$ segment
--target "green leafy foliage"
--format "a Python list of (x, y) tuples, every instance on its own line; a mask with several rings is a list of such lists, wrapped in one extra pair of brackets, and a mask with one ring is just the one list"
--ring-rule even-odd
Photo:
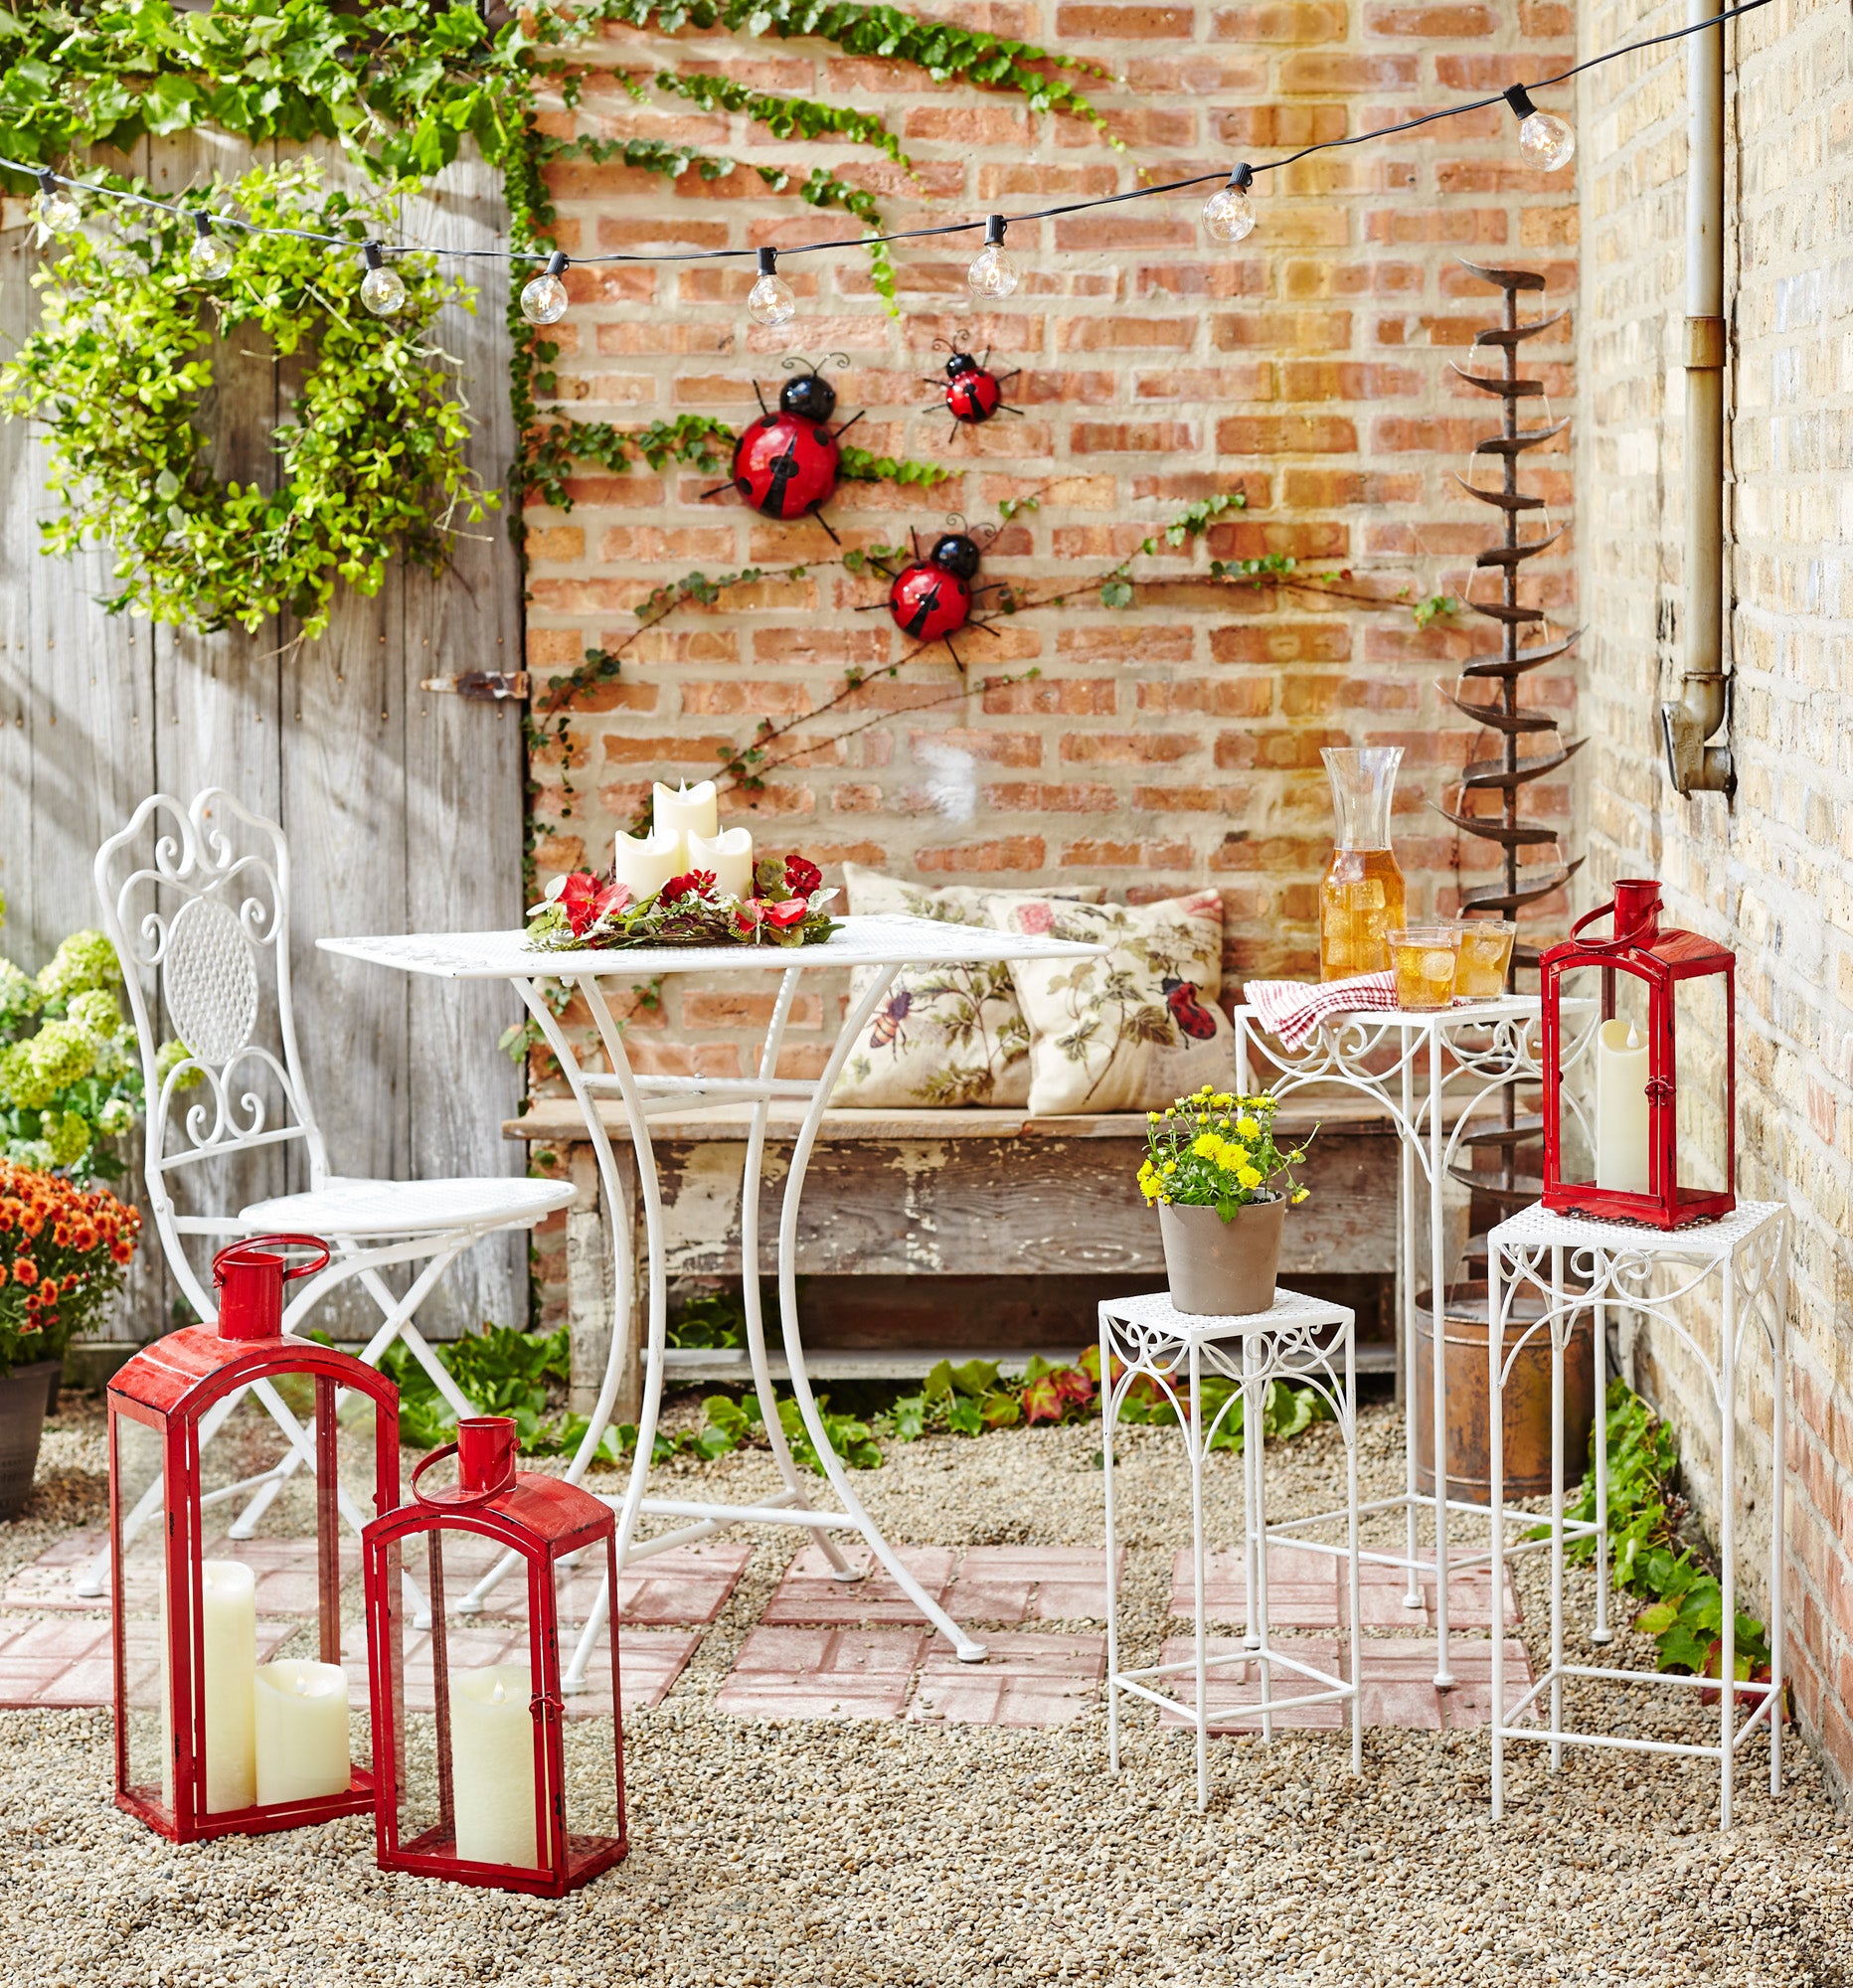
[[(845, 481), (885, 481), (904, 486), (915, 486), (930, 489), (952, 478), (957, 472), (937, 464), (878, 455), (846, 442), (839, 450), (839, 475)], [(843, 564), (850, 568), (850, 557), (858, 557), (859, 565), (849, 570), (857, 571), (866, 560), (866, 555), (846, 555)]]
[(1285, 1150), (1276, 1145), (1272, 1131), (1278, 1103), (1272, 1095), (1214, 1092), (1208, 1087), (1147, 1114), (1148, 1152), (1138, 1172), (1138, 1187), (1148, 1206), (1160, 1204), (1215, 1208), (1227, 1224), (1241, 1209), (1263, 1197), (1274, 1200), (1282, 1191), (1297, 1204), (1309, 1191), (1294, 1183), (1289, 1169), (1305, 1160), (1304, 1142)]
[(913, 163), (880, 115), (804, 98), (765, 93), (726, 76), (710, 72), (680, 73), (666, 70), (653, 77), (655, 88), (686, 97), (706, 109), (747, 115), (763, 126), (775, 140), (818, 140), (830, 135), (877, 147), (896, 163), (909, 168)]
[[(124, 208), (106, 239), (74, 232), (33, 278), (46, 297), (41, 325), (0, 374), (0, 409), (40, 422), (52, 454), (47, 482), (63, 509), (43, 526), (46, 551), (73, 553), (97, 540), (114, 548), (119, 588), (104, 604), (167, 624), (212, 629), (236, 622), (250, 629), (287, 609), (307, 636), (324, 631), (338, 583), (372, 596), (397, 559), (441, 568), (459, 523), (481, 521), (490, 502), (466, 464), (467, 413), (426, 333), (443, 303), (469, 297), (423, 254), (395, 258), (408, 298), (397, 316), (376, 319), (358, 303), (361, 259), (294, 237), (226, 230), (232, 270), (217, 284), (194, 280), (186, 260), (190, 231), (166, 209)], [(306, 359), (290, 414), (273, 431), (277, 488), (219, 479), (196, 414), (214, 386), (214, 341), (264, 338), (278, 359)], [(317, 167), (302, 161), (255, 169), (215, 195), (260, 227), (326, 230), (359, 243), (386, 227), (390, 205), (321, 194)]]
[[(550, 1334), (525, 1333), (486, 1322), (479, 1334), (432, 1348), (437, 1359), (478, 1411), (514, 1417), (522, 1450), (529, 1455), (549, 1455), (574, 1447), (585, 1432), (585, 1418), (549, 1413), (549, 1383), (565, 1385), (570, 1378), (570, 1338), (565, 1326)], [(408, 1348), (398, 1342), (383, 1356), (382, 1369), (400, 1390), (401, 1441), (427, 1450), (454, 1438), (456, 1416), (428, 1373)]]
[(718, 417), (690, 414), (652, 422), (641, 428), (623, 428), (606, 421), (579, 421), (555, 413), (531, 426), (524, 461), (524, 485), (551, 506), (570, 513), (574, 506), (568, 480), (575, 463), (589, 463), (620, 475), (640, 460), (659, 473), (674, 461), (711, 473), (723, 471), (730, 463), (736, 435), (729, 423)]

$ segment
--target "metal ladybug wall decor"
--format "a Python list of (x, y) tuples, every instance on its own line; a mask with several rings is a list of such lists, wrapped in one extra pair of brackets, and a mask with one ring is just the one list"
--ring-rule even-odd
[[(960, 668), (964, 665), (950, 638), (968, 625), (982, 629), (986, 624), (970, 622), (975, 597), (991, 588), (971, 585), (980, 566), (981, 548), (977, 538), (965, 530), (963, 519), (954, 513), (946, 520), (950, 529), (938, 537), (925, 558), (920, 556), (918, 535), (910, 531), (916, 558), (892, 577), (887, 603), (870, 603), (862, 612), (885, 604), (897, 626), (911, 638), (926, 645), (941, 639)], [(995, 527), (983, 527), (987, 543), (995, 534)], [(890, 571), (878, 562), (870, 562), (886, 575)]]
[(979, 360), (955, 341), (934, 340), (934, 350), (947, 350), (943, 382), (928, 378), (923, 383), (942, 388), (944, 406), (953, 417), (954, 425), (948, 436), (955, 435), (959, 424), (976, 425), (987, 421), (998, 412), (1019, 415), (1024, 412), (1003, 402), (1003, 386), (1020, 375), (1020, 367), (998, 377), (988, 370), (990, 347)]
[(834, 354), (816, 365), (795, 358), (785, 362), (795, 373), (779, 390), (777, 410), (767, 410), (758, 382), (754, 389), (762, 413), (738, 436), (729, 482), (702, 493), (705, 499), (736, 489), (748, 504), (762, 515), (781, 521), (813, 515), (835, 543), (836, 535), (820, 512), (836, 491), (840, 468), (840, 437), (863, 416), (859, 414), (833, 431), (830, 426), (837, 408), (836, 390), (824, 380), (818, 366), (831, 360), (846, 368), (850, 362), (846, 354)]

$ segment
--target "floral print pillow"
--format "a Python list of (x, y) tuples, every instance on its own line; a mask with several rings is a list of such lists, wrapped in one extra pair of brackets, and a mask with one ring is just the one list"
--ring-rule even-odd
[(1026, 959), (1012, 963), (1012, 979), (1031, 1034), (1029, 1110), (1039, 1116), (1155, 1108), (1206, 1083), (1222, 1089), (1235, 1080), (1234, 1028), (1220, 1006), (1223, 919), (1220, 893), (1212, 890), (1136, 908), (1083, 904), (1048, 896), (989, 894), (986, 909), (996, 929), (1105, 945), (1103, 958), (1080, 961)]
[[(1009, 966), (998, 961), (902, 969), (848, 1060), (830, 1100), (838, 1107), (914, 1108), (967, 1105), (1021, 1107), (1028, 1100), (1030, 1032), (1018, 1001)], [(1025, 896), (958, 886), (934, 888), (916, 885), (855, 863), (843, 870), (851, 914), (907, 914), (989, 928), (988, 902)], [(877, 970), (858, 967), (852, 978), (851, 1002), (862, 999)]]

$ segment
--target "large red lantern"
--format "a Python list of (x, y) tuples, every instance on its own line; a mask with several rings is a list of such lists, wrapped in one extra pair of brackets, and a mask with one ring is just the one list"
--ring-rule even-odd
[[(342, 1537), (399, 1502), (398, 1395), (390, 1381), (355, 1358), (280, 1331), (283, 1281), (325, 1267), (330, 1252), (314, 1238), (272, 1235), (221, 1251), (213, 1267), (221, 1298), (218, 1322), (168, 1334), (127, 1361), (107, 1388), (117, 1804), (176, 1842), (294, 1828), (373, 1807), (372, 1775), (350, 1733), (350, 1712), (364, 1709), (343, 1658), (364, 1656), (357, 1543)], [(285, 1252), (307, 1248), (313, 1257), (292, 1263)]]
[[(1734, 954), (1694, 932), (1660, 928), (1660, 885), (1652, 879), (1617, 882), (1611, 902), (1576, 922), (1570, 939), (1545, 951), (1541, 961), (1544, 1161), (1543, 1204), (1548, 1210), (1671, 1230), (1718, 1219), (1735, 1209), (1735, 1108)], [(1585, 929), (1602, 918), (1610, 921), (1607, 939), (1582, 938)]]
[[(558, 1898), (591, 1880), (626, 1856), (616, 1632), (611, 1626), (611, 1713), (566, 1719), (562, 1692), (558, 1592), (569, 1561), (581, 1557), (615, 1589), (614, 1518), (610, 1507), (563, 1478), (515, 1471), (516, 1424), (507, 1416), (461, 1418), (456, 1441), (431, 1452), (415, 1470), (408, 1505), (368, 1526), (364, 1547), (372, 1707), (378, 1754), (377, 1858), (380, 1868)], [(505, 1582), (519, 1611), (503, 1618), (480, 1613), (454, 1626), (446, 1602), (509, 1551), (525, 1563), (526, 1582)], [(422, 1490), (421, 1480), (431, 1465), (454, 1452), (459, 1467), (455, 1487)], [(410, 1584), (428, 1597), (428, 1630), (409, 1618), (404, 1597)]]

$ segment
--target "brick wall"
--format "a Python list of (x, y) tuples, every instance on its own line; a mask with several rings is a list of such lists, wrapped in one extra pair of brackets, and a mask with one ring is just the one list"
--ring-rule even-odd
[[(1554, 302), (1573, 293), (1577, 221), (1573, 176), (1527, 172), (1503, 107), (1414, 136), (1315, 158), (1261, 183), (1258, 232), (1236, 248), (1202, 236), (1197, 195), (1012, 230), (1028, 279), (1006, 304), (973, 311), (962, 274), (976, 244), (900, 250), (902, 315), (885, 314), (860, 254), (788, 262), (801, 314), (783, 333), (752, 331), (742, 311), (750, 264), (576, 270), (560, 365), (560, 396), (576, 415), (631, 424), (693, 411), (744, 419), (785, 353), (850, 355), (840, 403), (869, 448), (947, 461), (961, 474), (936, 493), (845, 484), (830, 514), (846, 543), (891, 542), (954, 509), (981, 523), (1006, 496), (1041, 495), (987, 553), (986, 573), (1043, 593), (1105, 568), (1193, 499), (1239, 489), (1248, 502), (1195, 559), (1284, 554), (1381, 596), (1460, 591), (1493, 514), (1454, 493), (1450, 475), (1498, 414), (1448, 370), (1498, 297), (1458, 269), (1456, 255), (1546, 267)], [(1214, 881), (1224, 893), (1233, 967), (1303, 971), (1315, 961), (1315, 883), (1331, 843), (1321, 745), (1396, 740), (1407, 746), (1398, 845), (1419, 905), (1452, 906), (1456, 840), (1430, 810), (1476, 733), (1439, 702), (1430, 680), (1485, 638), (1304, 594), (1170, 587), (1142, 591), (1134, 607), (1039, 611), (964, 643), (974, 675), (1041, 670), (1036, 682), (965, 696), (943, 651), (882, 678), (814, 735), (814, 749), (755, 803), (724, 808), (772, 843), (924, 877), (1027, 886), (1063, 877), (1139, 900)], [(1045, 3), (960, 10), (961, 21), (1067, 49), (1116, 73), (1095, 94), (1139, 165), (1168, 179), (1371, 126), (1547, 70), (1569, 56), (1567, 5), (1099, 5)], [(702, 775), (758, 719), (813, 712), (851, 666), (873, 670), (907, 652), (885, 614), (855, 614), (883, 586), (829, 565), (669, 621), (633, 645), (619, 681), (584, 701), (571, 730), (569, 819), (558, 758), (536, 765), (542, 872), (604, 853), (655, 775)], [(596, 74), (565, 130), (658, 137), (803, 172), (819, 161), (879, 194), (891, 226), (1126, 189), (1135, 172), (1079, 120), (1028, 116), (1014, 97), (934, 84), (921, 73), (804, 44), (694, 35), (613, 39), (609, 64), (638, 74), (700, 60), (761, 87), (879, 107), (917, 160), (917, 181), (865, 148), (779, 144), (741, 120), (642, 108)], [(697, 498), (712, 476), (644, 471), (579, 476), (571, 515), (535, 511), (529, 655), (543, 678), (626, 634), (645, 591), (683, 572), (829, 559), (823, 532)], [(569, 161), (552, 174), (567, 248), (791, 244), (855, 232), (741, 173), (713, 182)], [(758, 998), (688, 986), (637, 1021), (642, 1066), (736, 1071)], [(951, 334), (1025, 371), (1010, 392), (1026, 414), (949, 439), (925, 380)], [(971, 819), (947, 819), (926, 800), (923, 743), (972, 754), (979, 792)], [(1565, 332), (1533, 344), (1559, 414), (1571, 410), (1571, 345)], [(804, 1013), (789, 1067), (821, 1064), (826, 1014)], [(1568, 711), (1569, 676), (1526, 687)], [(1538, 576), (1554, 600), (1569, 598), (1568, 565)], [(837, 745), (836, 729), (884, 710), (893, 717)], [(1568, 495), (1561, 454), (1543, 464), (1543, 488)], [(1142, 564), (1154, 577), (1188, 570), (1175, 554)]]
[[(1618, 874), (1658, 874), (1675, 920), (1730, 939), (1739, 949), (1739, 1195), (1789, 1201), (1796, 1220), (1790, 1310), (1793, 1361), (1786, 1603), (1802, 1721), (1846, 1786), (1853, 1786), (1853, 1356), (1844, 1310), (1853, 1267), (1846, 1218), (1853, 1121), (1853, 909), (1844, 874), (1853, 846), (1853, 781), (1843, 745), (1852, 522), (1843, 486), (1853, 424), (1853, 272), (1843, 221), (1853, 182), (1846, 141), (1853, 118), (1844, 18), (1780, 3), (1730, 29), (1727, 223), (1731, 306), (1729, 554), (1738, 796), (1677, 797), (1660, 762), (1657, 702), (1675, 691), (1680, 656), (1684, 57), (1635, 57), (1583, 80), (1586, 255), (1579, 352), (1588, 391), (1577, 473), (1583, 494), (1578, 586), (1591, 633), (1585, 640), (1590, 902)], [(1718, 1512), (1715, 1425), (1689, 1367), (1655, 1345), (1646, 1377), (1672, 1408), (1703, 1510)], [(1588, 8), (1580, 24), (1585, 50), (1684, 24), (1684, 8)], [(1757, 1471), (1767, 1467), (1769, 1400), (1765, 1364), (1739, 1426)]]

